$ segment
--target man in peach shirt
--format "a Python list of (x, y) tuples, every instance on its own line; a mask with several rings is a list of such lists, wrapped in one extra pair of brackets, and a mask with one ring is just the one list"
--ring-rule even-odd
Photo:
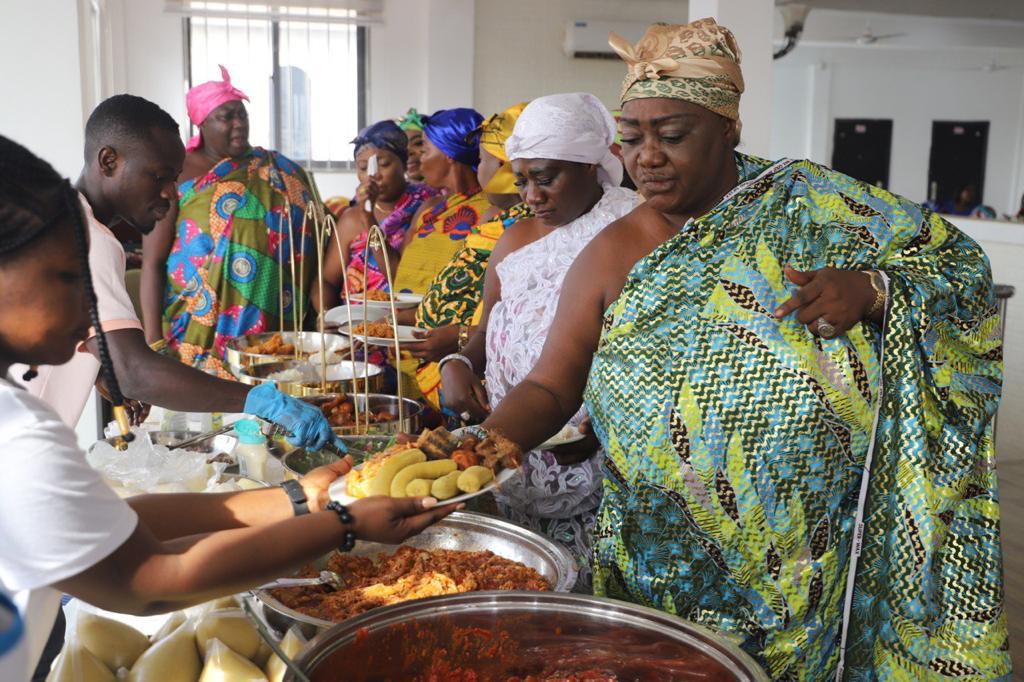
[[(90, 231), (90, 263), (100, 318), (123, 395), (127, 398), (180, 411), (199, 412), (246, 412), (279, 424), (291, 432), (293, 443), (317, 450), (329, 441), (338, 442), (319, 409), (278, 392), (271, 383), (253, 387), (213, 377), (153, 351), (148, 345), (125, 286), (125, 256), (123, 248), (107, 226), (121, 220), (146, 235), (177, 199), (176, 182), (185, 155), (176, 121), (154, 103), (131, 95), (116, 95), (98, 105), (86, 124), (85, 165), (77, 183)], [(39, 368), (37, 377), (26, 382), (28, 390), (49, 403), (72, 428), (80, 417), (99, 372), (99, 349), (93, 329), (89, 338), (79, 347), (80, 353), (64, 366)]]

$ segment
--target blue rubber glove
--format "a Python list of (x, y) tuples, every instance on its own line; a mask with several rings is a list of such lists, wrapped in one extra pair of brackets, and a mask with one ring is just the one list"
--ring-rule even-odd
[(318, 407), (299, 400), (280, 392), (273, 383), (268, 382), (251, 389), (247, 395), (244, 407), (245, 412), (259, 417), (276, 424), (291, 432), (292, 436), (287, 439), (291, 444), (312, 451), (320, 450), (329, 442), (341, 445), (326, 419)]

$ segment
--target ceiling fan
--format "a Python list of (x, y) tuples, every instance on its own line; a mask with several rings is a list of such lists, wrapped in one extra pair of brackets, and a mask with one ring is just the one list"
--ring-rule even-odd
[(865, 20), (865, 30), (859, 35), (840, 39), (846, 42), (852, 42), (862, 46), (866, 46), (875, 44), (879, 41), (906, 36), (908, 33), (877, 34), (873, 32), (870, 24), (870, 20)]

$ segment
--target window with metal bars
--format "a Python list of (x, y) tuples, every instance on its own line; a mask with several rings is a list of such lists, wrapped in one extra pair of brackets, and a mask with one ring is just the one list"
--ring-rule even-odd
[(219, 65), (224, 65), (231, 74), (232, 83), (249, 95), (250, 144), (274, 149), (311, 170), (345, 170), (353, 168), (351, 140), (365, 124), (367, 27), (346, 22), (341, 10), (326, 10), (318, 14), (307, 10), (284, 15), (262, 16), (190, 16), (184, 19), (187, 87), (220, 77)]

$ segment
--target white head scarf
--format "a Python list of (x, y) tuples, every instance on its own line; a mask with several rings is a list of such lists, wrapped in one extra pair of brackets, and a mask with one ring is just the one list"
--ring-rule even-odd
[(524, 158), (532, 159), (541, 158), (599, 165), (598, 178), (602, 184), (620, 185), (623, 175), (622, 163), (609, 151), (616, 137), (616, 124), (608, 110), (594, 95), (587, 93), (571, 93), (545, 96), (534, 100), (523, 110), (505, 147), (509, 161)]

